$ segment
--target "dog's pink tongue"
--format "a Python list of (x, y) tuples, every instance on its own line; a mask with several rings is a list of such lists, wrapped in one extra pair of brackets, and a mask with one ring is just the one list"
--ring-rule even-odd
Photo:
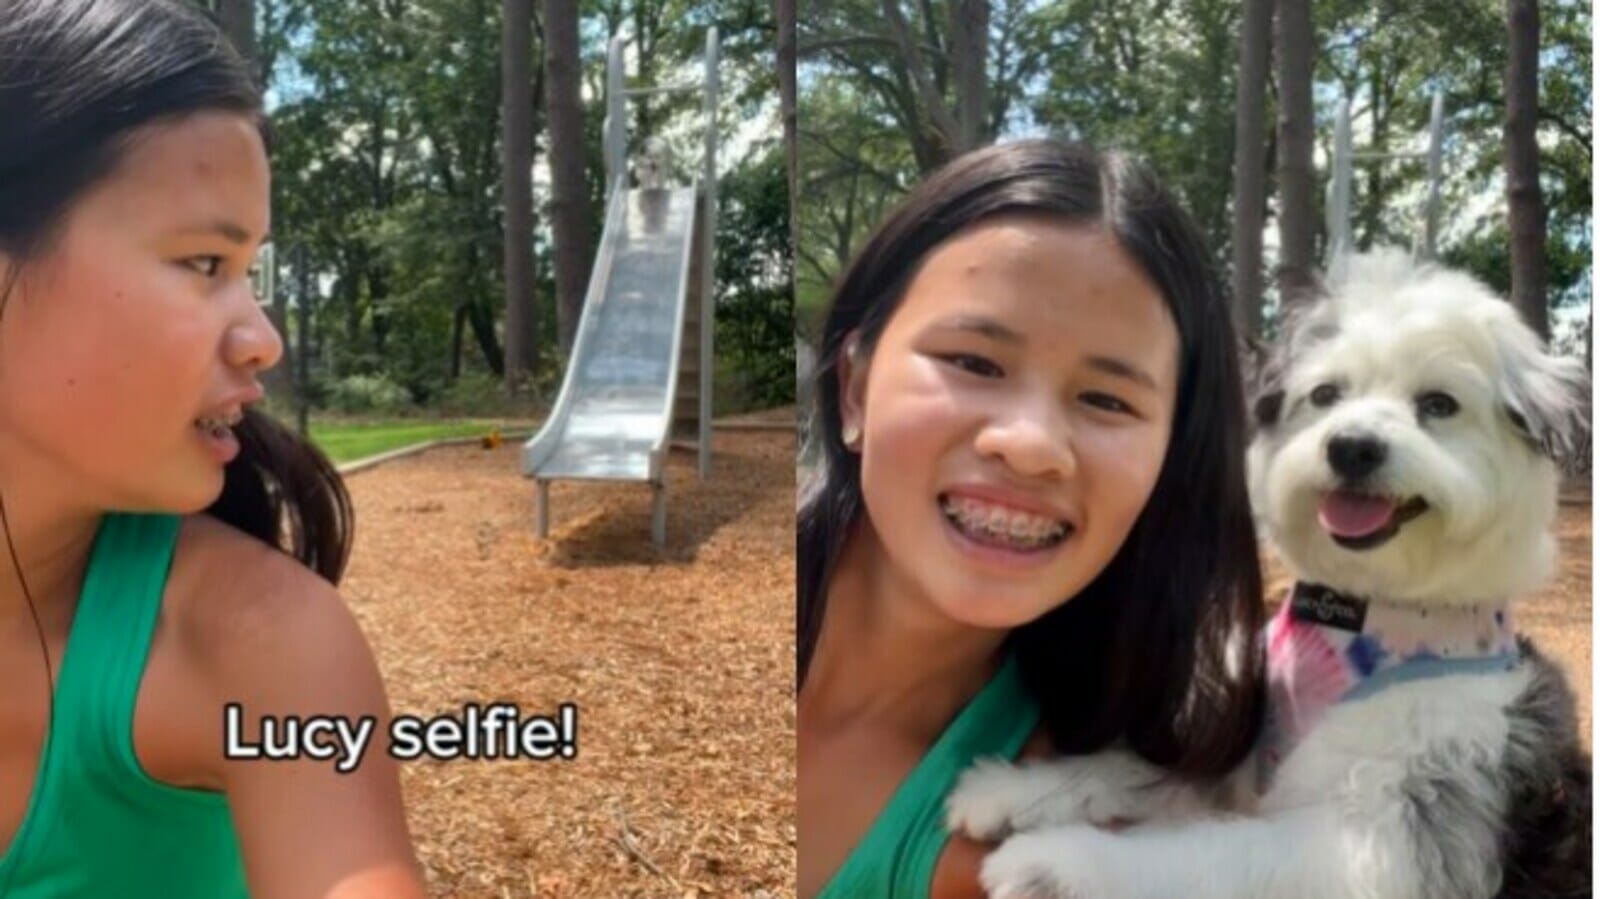
[(1355, 538), (1364, 537), (1381, 529), (1389, 523), (1394, 512), (1394, 503), (1388, 498), (1346, 491), (1332, 491), (1323, 495), (1318, 508), (1320, 522), (1325, 529), (1337, 536)]

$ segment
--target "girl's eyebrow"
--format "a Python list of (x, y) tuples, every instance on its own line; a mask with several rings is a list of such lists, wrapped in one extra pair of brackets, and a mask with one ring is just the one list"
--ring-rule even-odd
[(1153, 377), (1143, 370), (1123, 360), (1112, 357), (1094, 356), (1086, 360), (1089, 366), (1106, 374), (1132, 381), (1151, 390), (1159, 389)]
[(1021, 345), (1026, 343), (1026, 338), (1020, 333), (992, 318), (974, 315), (958, 315), (940, 322), (936, 325), (942, 329), (969, 331), (1003, 343)]
[[(216, 220), (205, 225), (194, 226), (181, 229), (179, 233), (183, 235), (194, 234), (218, 234), (234, 243), (245, 245), (250, 244), (250, 236), (248, 230), (232, 222), (224, 220)], [(272, 240), (269, 232), (262, 235), (259, 244), (264, 244)]]

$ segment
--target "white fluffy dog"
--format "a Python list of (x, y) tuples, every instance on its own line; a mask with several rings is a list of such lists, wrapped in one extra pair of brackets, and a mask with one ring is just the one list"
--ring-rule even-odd
[(644, 141), (642, 151), (634, 158), (633, 169), (640, 188), (650, 190), (661, 189), (667, 187), (672, 175), (673, 159), (670, 147), (664, 139), (652, 135)]
[[(1221, 784), (1184, 784), (1126, 751), (1016, 765), (986, 762), (966, 773), (949, 802), (951, 828), (987, 840), (1010, 836), (986, 861), (981, 876), (991, 895), (1124, 899), (1472, 899), (1590, 895), (1589, 764), (1575, 733), (1572, 697), (1559, 671), (1512, 631), (1510, 605), (1550, 576), (1555, 557), (1556, 466), (1583, 411), (1583, 365), (1549, 355), (1508, 305), (1472, 278), (1391, 252), (1355, 257), (1329, 283), (1326, 297), (1293, 322), (1256, 407), (1258, 430), (1249, 453), (1252, 500), (1267, 531), (1299, 581), (1268, 630), (1268, 707), (1263, 735), (1249, 761)], [(1113, 820), (1138, 822), (1120, 831), (1095, 827)]]

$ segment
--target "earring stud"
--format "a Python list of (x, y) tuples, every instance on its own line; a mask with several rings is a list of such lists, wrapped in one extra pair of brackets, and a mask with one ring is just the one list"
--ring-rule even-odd
[(859, 426), (853, 423), (845, 424), (842, 430), (841, 436), (843, 444), (848, 448), (854, 449), (856, 444), (860, 438), (861, 434)]

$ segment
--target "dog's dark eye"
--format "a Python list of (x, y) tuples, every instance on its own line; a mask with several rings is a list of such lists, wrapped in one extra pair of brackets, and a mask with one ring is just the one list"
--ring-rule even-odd
[(1441, 392), (1430, 392), (1417, 397), (1417, 410), (1423, 417), (1444, 418), (1452, 416), (1459, 411), (1459, 404), (1451, 395)]
[(1317, 386), (1310, 393), (1309, 398), (1312, 405), (1321, 408), (1325, 408), (1332, 405), (1340, 399), (1340, 389), (1336, 384), (1325, 383)]

